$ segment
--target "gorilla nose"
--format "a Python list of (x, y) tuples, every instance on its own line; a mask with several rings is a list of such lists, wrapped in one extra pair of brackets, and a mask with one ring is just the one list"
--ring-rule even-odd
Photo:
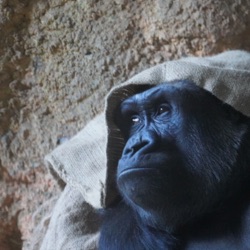
[(137, 153), (141, 154), (145, 154), (150, 152), (155, 151), (156, 148), (159, 144), (158, 137), (156, 133), (152, 131), (146, 131), (136, 134), (129, 139), (124, 149), (124, 154), (123, 152), (124, 157), (125, 155), (131, 157), (135, 154)]

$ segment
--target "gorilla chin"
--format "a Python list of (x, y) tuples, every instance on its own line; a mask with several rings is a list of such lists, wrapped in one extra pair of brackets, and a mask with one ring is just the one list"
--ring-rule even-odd
[[(159, 177), (160, 173), (159, 169), (151, 168), (145, 168), (142, 167), (138, 168), (128, 168), (124, 170), (118, 175), (117, 180), (118, 187), (121, 192), (130, 200), (134, 202), (137, 205), (145, 208), (150, 206), (150, 195), (154, 195), (155, 191), (153, 187), (155, 186), (158, 190), (160, 188), (153, 184), (159, 180)], [(148, 185), (148, 184), (150, 180), (151, 185)], [(147, 199), (144, 198), (147, 197)]]

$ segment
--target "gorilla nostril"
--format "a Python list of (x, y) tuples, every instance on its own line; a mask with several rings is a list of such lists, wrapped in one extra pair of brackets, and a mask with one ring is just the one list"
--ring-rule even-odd
[(138, 151), (146, 146), (149, 142), (147, 141), (142, 141), (142, 142), (137, 144), (132, 147), (133, 153), (139, 152)]
[(125, 148), (123, 155), (129, 155), (133, 154), (133, 148)]
[(129, 147), (125, 148), (124, 153), (124, 155), (130, 156), (131, 157), (139, 151), (147, 148), (147, 145), (151, 144), (149, 143), (151, 142), (144, 140), (146, 141), (138, 142), (134, 144)]

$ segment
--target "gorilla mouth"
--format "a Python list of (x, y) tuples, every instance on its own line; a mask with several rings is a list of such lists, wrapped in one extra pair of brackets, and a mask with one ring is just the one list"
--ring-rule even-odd
[(155, 168), (145, 167), (135, 167), (131, 168), (127, 168), (118, 173), (118, 179), (130, 176), (139, 177), (146, 176), (150, 175), (150, 176), (158, 174), (160, 174), (160, 170)]
[(159, 172), (159, 169), (152, 168), (146, 167), (148, 168), (142, 167), (132, 167), (134, 168), (129, 168), (122, 170), (119, 174), (119, 176), (121, 176), (125, 174), (136, 173), (138, 173), (142, 171), (143, 172), (148, 171), (146, 172), (150, 171)]
[(171, 159), (167, 154), (163, 155), (160, 151), (159, 153), (151, 153), (144, 155), (140, 157), (134, 157), (128, 160), (127, 158), (126, 160), (122, 159), (120, 160), (118, 165), (117, 176), (119, 177), (125, 175), (133, 174), (138, 175), (136, 174), (144, 175), (149, 173), (152, 174), (152, 170), (154, 174), (159, 174), (163, 172), (166, 167), (166, 165), (170, 165)]

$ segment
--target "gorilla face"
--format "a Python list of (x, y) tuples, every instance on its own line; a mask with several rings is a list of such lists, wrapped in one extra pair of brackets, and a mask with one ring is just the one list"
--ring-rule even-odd
[[(116, 114), (116, 123), (123, 135), (126, 144), (119, 162), (117, 172), (117, 181), (118, 187), (126, 202), (136, 210), (150, 224), (160, 223), (165, 228), (167, 224), (170, 231), (186, 221), (210, 211), (221, 202), (231, 196), (240, 184), (236, 180), (236, 176), (240, 175), (241, 170), (236, 164), (242, 137), (246, 130), (246, 126), (242, 121), (244, 116), (206, 91), (187, 81), (170, 84), (162, 84), (128, 98), (122, 102)], [(232, 183), (235, 189), (229, 188)]]

